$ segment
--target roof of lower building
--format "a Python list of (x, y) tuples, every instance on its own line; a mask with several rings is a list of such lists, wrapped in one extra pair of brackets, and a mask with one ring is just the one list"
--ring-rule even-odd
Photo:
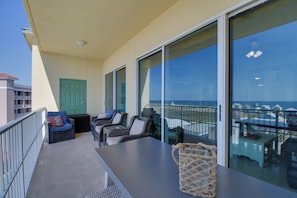
[(19, 78), (12, 76), (8, 74), (2, 73), (0, 73), (0, 79), (5, 79), (18, 80)]

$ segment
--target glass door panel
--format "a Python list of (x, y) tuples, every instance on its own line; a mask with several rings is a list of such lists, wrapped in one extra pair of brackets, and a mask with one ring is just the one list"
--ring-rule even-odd
[(105, 110), (106, 112), (111, 109), (113, 109), (113, 72), (111, 72), (105, 75)]
[(296, 114), (297, 104), (297, 80), (296, 76), (297, 72), (297, 1), (285, 0), (280, 1), (270, 1), (257, 7), (253, 8), (230, 18), (230, 49), (231, 79), (231, 99), (232, 107), (231, 111), (232, 125), (232, 130), (230, 134), (230, 153), (229, 163), (231, 168), (236, 169), (247, 174), (289, 189), (294, 189), (290, 187), (290, 181), (294, 180), (297, 188), (297, 174), (293, 176), (289, 174), (289, 160), (294, 157), (296, 167), (295, 172), (297, 172), (297, 152), (288, 154), (288, 140), (297, 138), (297, 129), (288, 125), (288, 115)]
[(165, 88), (164, 99), (164, 139), (166, 143), (174, 144), (181, 142), (202, 142), (216, 145), (216, 141), (217, 137), (216, 133), (217, 93), (217, 23), (215, 22), (165, 47), (165, 80), (164, 84)]
[(161, 65), (162, 61), (162, 52), (158, 52), (154, 54), (139, 61), (139, 115), (146, 117), (152, 118), (153, 122), (153, 137), (157, 138), (157, 139), (161, 140), (161, 87), (162, 69)]
[(117, 110), (122, 112), (126, 112), (126, 69), (124, 68), (117, 71), (116, 72), (116, 108)]

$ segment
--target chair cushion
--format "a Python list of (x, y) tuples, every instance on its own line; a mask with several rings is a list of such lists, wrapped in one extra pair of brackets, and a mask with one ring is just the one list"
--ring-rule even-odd
[(99, 126), (95, 126), (95, 131), (98, 133), (100, 133), (103, 125), (97, 125)]
[(51, 131), (54, 132), (64, 131), (72, 129), (72, 124), (68, 123), (66, 123), (62, 126), (56, 127), (55, 126), (51, 127)]
[(106, 113), (106, 118), (107, 118), (111, 119), (115, 111), (115, 110), (112, 109), (110, 110)]
[(139, 120), (140, 119), (135, 119), (132, 126), (130, 130), (130, 135), (137, 135), (143, 133), (144, 129), (145, 121)]
[(116, 114), (113, 119), (112, 122), (112, 124), (115, 124), (120, 123), (121, 119), (121, 115), (122, 117), (121, 113), (116, 113)]
[(106, 114), (104, 113), (100, 113), (97, 117), (97, 119), (104, 118), (106, 117)]
[(115, 137), (108, 137), (106, 141), (107, 145), (114, 145), (120, 143), (120, 141), (125, 137), (123, 136), (117, 136)]
[(49, 122), (50, 122), (52, 126), (57, 127), (65, 125), (64, 124), (64, 123), (61, 116), (59, 115), (55, 116), (50, 116), (47, 118)]

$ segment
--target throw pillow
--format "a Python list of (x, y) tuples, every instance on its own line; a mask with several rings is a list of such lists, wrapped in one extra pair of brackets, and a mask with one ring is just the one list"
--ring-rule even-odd
[(64, 124), (64, 123), (61, 116), (59, 115), (57, 116), (50, 116), (49, 115), (48, 120), (52, 125), (53, 126), (57, 127), (65, 125)]
[(143, 128), (144, 128), (145, 121), (139, 120), (140, 119), (135, 119), (132, 126), (130, 130), (130, 135), (137, 135), (143, 132)]
[(120, 113), (116, 113), (116, 114), (113, 119), (112, 122), (112, 124), (119, 124), (121, 120), (121, 114)]
[(106, 118), (111, 119), (115, 111), (116, 110), (111, 110), (113, 109), (109, 110), (106, 114)]

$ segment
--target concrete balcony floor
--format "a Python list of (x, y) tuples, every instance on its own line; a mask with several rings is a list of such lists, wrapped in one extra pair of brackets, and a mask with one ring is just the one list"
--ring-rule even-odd
[(43, 147), (41, 150), (26, 198), (83, 198), (87, 195), (97, 191), (97, 192), (103, 189), (104, 179), (104, 170), (99, 163), (97, 154), (94, 149), (98, 147), (98, 143), (94, 141), (91, 132), (86, 132), (82, 133), (76, 133), (76, 139), (65, 141), (52, 144), (44, 143)]

